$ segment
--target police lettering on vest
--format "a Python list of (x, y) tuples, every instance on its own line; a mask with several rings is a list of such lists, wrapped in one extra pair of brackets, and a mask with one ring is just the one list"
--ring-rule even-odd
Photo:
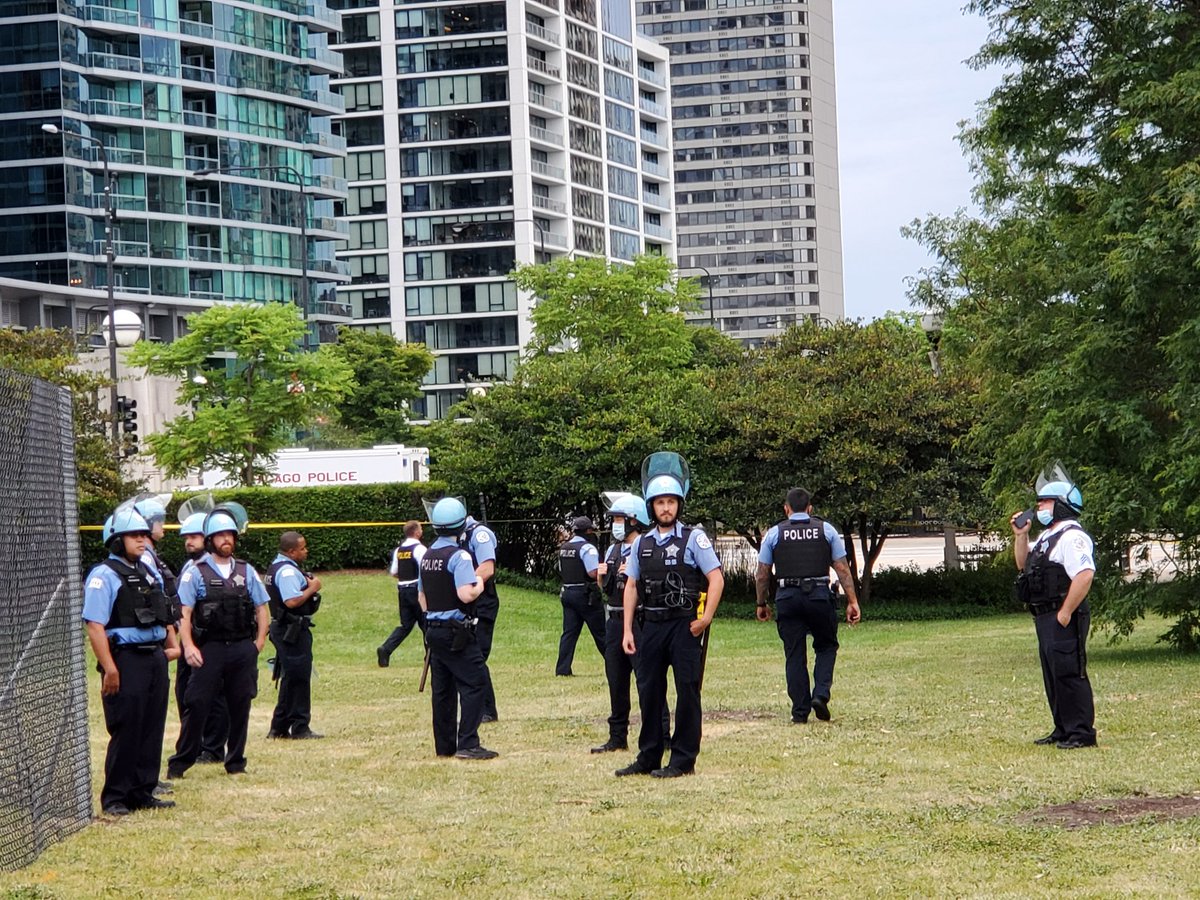
[(428, 550), (420, 564), (420, 574), (422, 589), (425, 595), (428, 612), (446, 612), (457, 611), (467, 616), (467, 606), (459, 600), (454, 576), (449, 567), (450, 560), (462, 550), (458, 547), (446, 546)]
[(121, 579), (121, 586), (115, 599), (106, 629), (125, 628), (142, 628), (172, 624), (170, 604), (160, 585), (146, 566), (142, 562), (133, 567), (123, 561), (110, 558), (103, 563)]
[(255, 637), (256, 628), (254, 604), (249, 592), (247, 577), (247, 566), (244, 561), (236, 560), (229, 578), (225, 578), (207, 560), (196, 563), (196, 571), (204, 581), (204, 596), (197, 596), (193, 617), (193, 630), (199, 629), (198, 641), (215, 640), (231, 641)]
[(786, 520), (776, 525), (778, 538), (773, 553), (776, 577), (782, 579), (825, 579), (832, 564), (832, 549), (825, 535), (823, 520), (811, 516), (807, 521)]
[(559, 559), (561, 580), (564, 585), (581, 585), (586, 584), (591, 580), (588, 575), (587, 570), (580, 556), (580, 551), (586, 544), (576, 541), (570, 540), (561, 544), (559, 548)]
[(413, 552), (415, 544), (402, 544), (395, 550), (396, 570), (396, 579), (401, 582), (408, 582), (416, 580), (418, 576), (418, 567)]

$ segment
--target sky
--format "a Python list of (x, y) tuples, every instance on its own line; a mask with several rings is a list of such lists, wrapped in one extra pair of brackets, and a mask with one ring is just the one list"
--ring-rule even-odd
[(956, 138), (960, 121), (974, 117), (977, 102), (985, 99), (1000, 78), (996, 72), (974, 72), (963, 63), (983, 44), (989, 31), (983, 18), (961, 12), (965, 0), (834, 0), (835, 54), (846, 318), (871, 320), (893, 310), (910, 311), (904, 280), (931, 261), (921, 247), (899, 235), (901, 226), (931, 213), (951, 214), (960, 207), (971, 209), (972, 178)]

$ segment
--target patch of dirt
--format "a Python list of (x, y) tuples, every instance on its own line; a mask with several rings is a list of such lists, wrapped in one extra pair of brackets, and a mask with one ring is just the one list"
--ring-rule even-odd
[(760, 710), (721, 709), (723, 710), (704, 710), (703, 717), (705, 721), (721, 721), (744, 722), (779, 718), (779, 714)]
[(1055, 826), (1072, 829), (1098, 825), (1120, 825), (1143, 820), (1164, 821), (1184, 819), (1200, 815), (1200, 794), (1171, 797), (1158, 797), (1138, 796), (1077, 802), (1046, 807), (1017, 816), (1018, 823), (1045, 826)]

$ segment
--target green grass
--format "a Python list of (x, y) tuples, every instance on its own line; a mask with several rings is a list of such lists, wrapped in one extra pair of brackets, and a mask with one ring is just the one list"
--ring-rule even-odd
[[(708, 890), (725, 897), (864, 896), (1183, 896), (1200, 894), (1200, 819), (1068, 830), (1017, 824), (1018, 814), (1047, 804), (1137, 794), (1172, 795), (1200, 789), (1200, 659), (1181, 657), (1153, 642), (1161, 623), (1150, 623), (1117, 648), (1094, 639), (1090, 659), (1102, 748), (1066, 753), (1030, 744), (1050, 727), (1029, 617), (922, 623), (871, 623), (843, 631), (830, 723), (788, 726), (781, 646), (773, 625), (717, 619), (705, 688), (705, 734), (696, 776), (668, 782), (611, 776), (633, 754), (589, 755), (588, 747), (606, 738), (607, 697), (600, 658), (581, 640), (573, 680), (552, 677), (560, 615), (555, 597), (504, 588), (493, 663), (501, 721), (484, 727), (484, 742), (502, 755), (487, 763), (439, 760), (433, 756), (428, 695), (416, 694), (421, 658), (420, 641), (409, 638), (386, 671), (376, 667), (374, 649), (395, 623), (395, 590), (384, 576), (330, 575), (317, 633), (313, 725), (329, 737), (321, 742), (268, 742), (265, 737), (275, 693), (265, 673), (252, 715), (248, 776), (232, 780), (217, 766), (197, 766), (176, 787), (177, 809), (93, 824), (20, 872), (0, 875), (0, 894), (16, 897), (455, 897), (682, 897)], [(89, 683), (94, 771), (99, 773), (105, 742), (94, 676)], [(168, 745), (178, 733), (172, 704)]]

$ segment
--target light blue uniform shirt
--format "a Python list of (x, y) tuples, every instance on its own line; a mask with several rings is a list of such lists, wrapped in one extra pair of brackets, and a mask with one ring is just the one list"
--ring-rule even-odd
[(599, 562), (599, 553), (596, 547), (581, 536), (576, 535), (569, 539), (567, 543), (578, 543), (586, 545), (578, 550), (579, 559), (583, 564), (588, 575), (594, 579)]
[[(453, 576), (456, 589), (476, 583), (475, 567), (470, 555), (466, 550), (461, 550), (451, 556), (448, 563), (448, 570)], [(436, 620), (460, 620), (466, 618), (460, 611), (456, 609), (447, 611), (430, 611), (426, 613), (427, 619)], [(458, 546), (456, 538), (448, 536), (439, 536), (430, 547), (430, 552), (441, 548)], [(417, 582), (419, 591), (424, 592), (422, 581), (419, 573)]]
[[(842, 538), (834, 526), (827, 521), (823, 521), (823, 533), (831, 548), (831, 557), (834, 562), (845, 558), (847, 554)], [(773, 554), (779, 540), (779, 528), (777, 524), (769, 529), (761, 544), (758, 562), (769, 566), (773, 565)], [(802, 523), (809, 521), (810, 517), (807, 513), (793, 513), (789, 518), (790, 522)]]
[[(100, 564), (93, 568), (89, 574), (85, 586), (82, 617), (85, 622), (108, 623), (117, 595), (124, 581), (108, 565)], [(106, 628), (106, 634), (115, 644), (144, 644), (164, 641), (166, 637), (165, 626), (156, 625), (149, 627), (136, 627)], [(126, 559), (111, 553), (109, 558), (128, 564)], [(156, 571), (151, 570), (152, 577), (161, 585), (161, 578)]]
[[(702, 529), (693, 527), (684, 551), (684, 564), (698, 568), (706, 575), (715, 569), (721, 568), (721, 564), (713, 548), (711, 541)], [(658, 546), (663, 546), (672, 538), (682, 536), (683, 523), (677, 522), (668, 532), (664, 533), (656, 527), (649, 532)], [(629, 580), (637, 580), (640, 572), (640, 561), (637, 553), (631, 552), (627, 560), (626, 575)], [(640, 538), (632, 546), (636, 547), (640, 542)]]
[[(186, 567), (179, 578), (179, 600), (184, 607), (194, 607), (198, 598), (206, 596), (204, 580), (198, 567), (199, 563), (206, 562), (216, 571), (226, 577), (233, 573), (229, 571), (223, 571), (210, 554), (206, 553), (190, 567)], [(264, 585), (254, 568), (246, 564), (246, 578), (248, 591), (255, 606), (262, 606), (270, 601)]]
[(307, 587), (308, 583), (307, 579), (292, 560), (280, 552), (271, 565), (285, 561), (286, 565), (280, 567), (276, 573), (274, 580), (276, 587), (279, 591), (281, 598), (285, 602), (301, 595)]
[[(475, 559), (477, 566), (496, 559), (496, 537), (494, 532), (485, 525), (479, 523), (472, 517), (468, 516), (465, 523), (469, 528), (472, 524), (476, 526), (471, 534), (467, 548)], [(439, 537), (433, 546), (443, 539)]]

